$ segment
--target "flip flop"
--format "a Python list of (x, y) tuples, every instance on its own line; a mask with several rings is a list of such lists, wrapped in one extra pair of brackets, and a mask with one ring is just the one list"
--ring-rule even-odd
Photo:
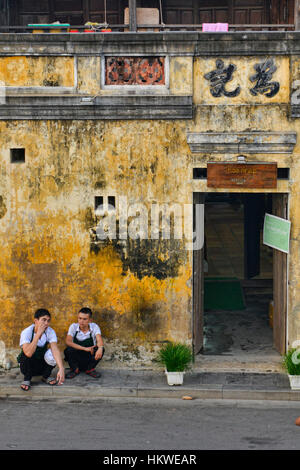
[[(42, 381), (47, 384), (51, 386), (57, 385), (57, 381), (54, 377), (50, 377), (46, 378), (42, 377)], [(53, 382), (55, 383), (52, 383)]]
[[(31, 386), (31, 382), (30, 381), (26, 381), (24, 380), (21, 384), (20, 389), (21, 387), (21, 390), (25, 391), (25, 392), (29, 390)], [(26, 388), (22, 387), (24, 386), (28, 388)]]
[(88, 371), (85, 371), (86, 374), (94, 378), (100, 378), (101, 376), (102, 375), (95, 370), (96, 369), (92, 369)]
[(77, 369), (75, 370), (71, 370), (65, 375), (66, 379), (71, 379), (78, 375), (81, 372)]

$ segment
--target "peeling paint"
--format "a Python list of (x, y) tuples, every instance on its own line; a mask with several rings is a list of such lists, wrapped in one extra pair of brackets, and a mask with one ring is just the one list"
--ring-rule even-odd
[[(84, 305), (93, 308), (95, 321), (100, 324), (104, 337), (120, 356), (136, 356), (141, 347), (151, 348), (163, 341), (174, 339), (192, 343), (192, 253), (185, 250), (184, 240), (117, 240), (103, 243), (96, 240), (95, 231), (98, 221), (94, 208), (96, 196), (114, 197), (126, 196), (129, 204), (140, 203), (146, 205), (178, 202), (181, 206), (191, 203), (193, 191), (206, 191), (206, 181), (193, 181), (192, 172), (195, 160), (204, 167), (207, 161), (224, 159), (224, 155), (214, 154), (191, 155), (186, 132), (229, 132), (266, 131), (299, 132), (299, 120), (288, 119), (290, 70), (289, 57), (276, 56), (277, 70), (273, 77), (281, 83), (280, 93), (268, 100), (265, 96), (251, 97), (245, 84), (260, 57), (233, 57), (238, 72), (229, 86), (244, 85), (240, 95), (230, 100), (226, 97), (213, 99), (203, 75), (215, 67), (215, 58), (171, 57), (170, 62), (170, 94), (194, 94), (195, 118), (189, 121), (130, 120), (118, 121), (69, 120), (61, 121), (0, 121), (0, 242), (2, 254), (0, 264), (0, 296), (2, 315), (0, 338), (7, 350), (17, 348), (21, 329), (28, 325), (36, 308), (45, 307), (53, 314), (52, 323), (62, 347), (69, 324), (76, 320), (77, 311)], [(9, 86), (74, 86), (74, 59), (70, 57), (0, 57), (0, 78)], [(299, 256), (300, 220), (298, 197), (300, 176), (299, 154), (300, 143), (298, 139), (293, 155), (250, 155), (252, 161), (277, 161), (282, 166), (291, 167), (292, 180), (283, 186), (290, 194), (290, 218), (292, 222), (292, 238), (289, 268), (291, 279), (297, 283), (290, 288), (290, 341), (300, 336), (299, 288), (300, 268)], [(94, 95), (111, 93), (100, 88), (101, 68), (100, 57), (84, 56), (78, 58), (78, 93)], [(8, 150), (24, 146), (27, 160), (24, 165), (11, 165)], [(290, 72), (298, 79), (298, 60), (294, 58)]]
[(7, 87), (14, 86), (30, 87), (37, 86), (64, 86), (69, 87), (74, 86), (74, 57), (52, 57), (16, 56), (12, 56), (10, 57), (0, 57), (0, 82), (5, 83)]

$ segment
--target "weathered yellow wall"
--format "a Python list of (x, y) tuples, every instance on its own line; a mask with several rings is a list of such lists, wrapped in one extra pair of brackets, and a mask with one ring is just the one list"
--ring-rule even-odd
[(13, 56), (11, 57), (0, 57), (0, 82), (4, 83), (7, 87), (28, 87), (59, 86), (70, 87), (74, 86), (74, 57), (43, 57), (39, 56), (35, 57), (31, 56)]
[[(102, 195), (121, 196), (127, 196), (129, 205), (135, 202), (143, 203), (149, 208), (151, 203), (192, 203), (192, 191), (207, 191), (205, 183), (192, 180), (192, 166), (205, 166), (207, 161), (224, 159), (224, 155), (210, 154), (191, 155), (186, 136), (187, 131), (201, 132), (300, 131), (300, 121), (288, 119), (290, 62), (286, 57), (276, 58), (277, 71), (273, 78), (281, 83), (280, 92), (272, 98), (250, 96), (248, 77), (254, 73), (253, 65), (262, 59), (257, 57), (224, 59), (238, 66), (233, 80), (225, 86), (230, 90), (240, 83), (242, 90), (237, 98), (212, 98), (204, 74), (215, 68), (215, 58), (171, 57), (170, 62), (170, 94), (193, 94), (196, 107), (194, 121), (0, 121), (0, 229), (1, 233), (0, 290), (2, 314), (0, 329), (0, 338), (8, 348), (17, 348), (20, 330), (28, 325), (36, 308), (48, 308), (53, 315), (53, 325), (62, 343), (70, 323), (76, 320), (76, 314), (81, 306), (91, 306), (107, 341), (117, 341), (132, 348), (139, 344), (156, 344), (169, 338), (191, 342), (192, 286), (191, 253), (185, 250), (184, 242), (169, 243), (127, 242), (125, 249), (115, 244), (95, 245), (92, 231), (97, 222), (94, 210), (94, 196)], [(291, 249), (289, 269), (289, 341), (300, 337), (300, 262), (299, 258), (300, 208), (297, 195), (300, 189), (299, 141), (292, 155), (249, 155), (250, 160), (278, 161), (278, 166), (291, 166), (291, 180), (277, 188), (290, 193), (290, 218), (292, 222)], [(0, 79), (11, 86), (43, 86), (50, 76), (58, 77), (59, 86), (72, 86), (74, 69), (73, 58), (15, 57), (0, 60)], [(99, 57), (78, 57), (78, 92), (92, 94), (111, 93), (100, 89), (101, 66)], [(26, 163), (11, 165), (9, 148), (26, 147)], [(294, 60), (291, 71), (298, 75), (298, 63)]]
[[(269, 98), (264, 95), (253, 96), (248, 90), (255, 85), (249, 81), (249, 77), (255, 74), (254, 64), (262, 62), (265, 57), (228, 57), (222, 59), (226, 67), (230, 62), (237, 67), (233, 75), (233, 79), (226, 84), (226, 91), (232, 91), (240, 84), (241, 90), (239, 95), (231, 98), (223, 96), (215, 98), (210, 94), (209, 83), (203, 76), (216, 68), (216, 58), (206, 59), (196, 58), (194, 70), (194, 100), (197, 104), (194, 125), (188, 129), (192, 132), (222, 132), (226, 133), (260, 131), (271, 132), (296, 132), (299, 137), (300, 126), (299, 119), (289, 119), (290, 84), (295, 80), (299, 80), (299, 59), (295, 57), (273, 57), (277, 69), (270, 80), (280, 82), (280, 91), (273, 97)], [(251, 154), (243, 153), (249, 161), (256, 161), (277, 162), (278, 167), (290, 167), (290, 181), (279, 181), (275, 192), (282, 192), (289, 193), (289, 218), (291, 222), (291, 233), (288, 269), (288, 317), (287, 321), (288, 335), (288, 345), (291, 346), (292, 342), (300, 337), (300, 252), (299, 248), (300, 232), (300, 209), (298, 196), (300, 189), (300, 166), (299, 162), (300, 150), (299, 138), (292, 154)], [(190, 155), (189, 160), (192, 165), (205, 167), (208, 161), (234, 160), (236, 156), (213, 153), (207, 154)], [(193, 190), (201, 192), (214, 191), (221, 191), (206, 187), (206, 182), (198, 181), (193, 184)], [(263, 192), (260, 190), (245, 190), (241, 192)], [(228, 190), (228, 192), (235, 192), (235, 190)]]
[(78, 57), (78, 89), (80, 93), (99, 94), (101, 93), (101, 89), (100, 85), (101, 81), (101, 58), (96, 56), (89, 56), (85, 57)]
[[(126, 196), (129, 204), (139, 201), (149, 207), (149, 202), (189, 202), (190, 194), (182, 183), (187, 174), (178, 145), (184, 153), (188, 152), (182, 123), (146, 122), (98, 122), (86, 121), (46, 122), (0, 122), (2, 218), (1, 223), (1, 302), (3, 310), (0, 338), (8, 348), (17, 347), (20, 330), (31, 322), (34, 310), (39, 307), (48, 308), (53, 315), (53, 325), (62, 342), (69, 324), (74, 321), (80, 307), (88, 304), (95, 312), (95, 319), (100, 325), (105, 338), (132, 345), (162, 341), (166, 338), (191, 341), (190, 325), (191, 267), (188, 254), (179, 243), (173, 248), (155, 244), (156, 254), (162, 263), (166, 275), (161, 278), (161, 264), (156, 269), (149, 269), (149, 244), (142, 241), (139, 250), (133, 243), (127, 246), (128, 258), (122, 262), (121, 253), (111, 244), (94, 251), (90, 229), (97, 227), (94, 212), (94, 196), (100, 194)], [(26, 163), (11, 165), (9, 149), (21, 146), (26, 148)], [(137, 262), (144, 266), (144, 271), (134, 275)]]
[(189, 95), (193, 94), (193, 57), (170, 57), (170, 90), (172, 94)]

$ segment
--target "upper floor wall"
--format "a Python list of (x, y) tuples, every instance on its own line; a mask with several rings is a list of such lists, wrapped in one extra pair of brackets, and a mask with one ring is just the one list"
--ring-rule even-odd
[[(133, 0), (137, 8), (155, 8), (159, 13), (159, 22), (168, 25), (198, 25), (205, 23), (225, 22), (231, 25), (261, 25), (294, 24), (294, 13), (297, 8), (297, 0), (170, 0)], [(87, 21), (120, 25), (126, 22), (124, 12), (129, 5), (129, 0), (69, 0), (65, 1), (55, 0), (42, 0), (38, 1), (32, 0), (0, 0), (0, 21), (3, 25), (22, 26), (32, 23), (50, 23), (57, 21), (74, 25), (84, 25)]]
[(240, 105), (283, 104), (287, 106), (287, 113), (294, 118), (300, 116), (299, 92), (300, 78), (300, 33), (269, 32), (265, 33), (186, 33), (155, 33), (133, 34), (119, 33), (86, 35), (82, 34), (52, 34), (42, 35), (18, 34), (0, 35), (0, 119), (193, 119), (196, 105)]

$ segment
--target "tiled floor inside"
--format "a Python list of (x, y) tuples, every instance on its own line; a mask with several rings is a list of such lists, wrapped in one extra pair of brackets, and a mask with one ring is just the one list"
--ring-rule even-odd
[[(247, 282), (247, 287), (243, 287), (244, 296), (246, 303), (246, 309), (238, 311), (204, 311), (204, 348), (201, 354), (241, 357), (261, 357), (266, 356), (278, 359), (279, 355), (273, 346), (273, 332), (269, 322), (269, 304), (272, 299), (272, 249), (261, 244), (261, 274), (253, 279), (262, 281), (251, 287)], [(205, 232), (206, 236), (208, 271), (204, 276), (215, 277), (234, 277), (244, 281), (243, 222), (243, 205), (231, 204), (223, 202), (205, 204)]]

